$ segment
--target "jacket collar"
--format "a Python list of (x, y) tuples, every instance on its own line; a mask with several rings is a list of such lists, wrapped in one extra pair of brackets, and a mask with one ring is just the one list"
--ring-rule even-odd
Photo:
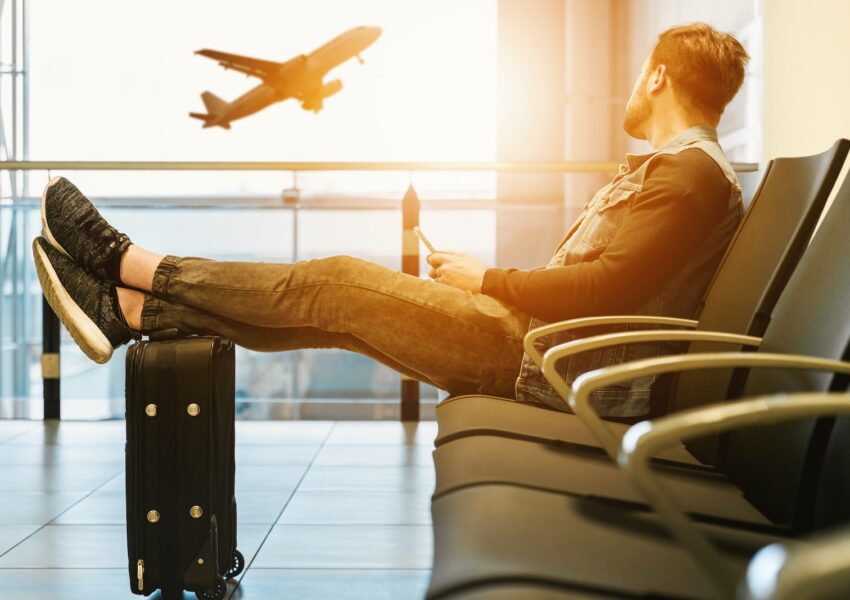
[(688, 145), (698, 140), (704, 139), (718, 142), (718, 137), (716, 128), (706, 125), (697, 125), (681, 132), (669, 140), (662, 146), (649, 153), (643, 154), (626, 154), (627, 165), (620, 165), (620, 174), (632, 171), (638, 168), (645, 162), (660, 151)]

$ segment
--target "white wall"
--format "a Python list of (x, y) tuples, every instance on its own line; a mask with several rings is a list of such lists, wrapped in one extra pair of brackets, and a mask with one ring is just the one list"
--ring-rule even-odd
[[(764, 140), (763, 155), (765, 159), (781, 156), (796, 156), (819, 153), (831, 146), (839, 137), (850, 138), (850, 67), (847, 62), (850, 57), (850, 36), (846, 33), (850, 19), (850, 3), (846, 0), (819, 0), (815, 2), (799, 0), (763, 0), (764, 42), (763, 121)], [(829, 199), (830, 205), (850, 169), (848, 160)]]
[(765, 0), (763, 4), (764, 73), (763, 96), (764, 157), (804, 155), (823, 151), (839, 137), (850, 138), (850, 34), (850, 3), (846, 0)]

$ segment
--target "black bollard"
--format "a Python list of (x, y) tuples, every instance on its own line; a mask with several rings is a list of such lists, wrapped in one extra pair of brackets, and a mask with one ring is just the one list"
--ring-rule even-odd
[[(412, 183), (405, 194), (402, 201), (402, 272), (418, 277), (420, 256), (418, 239), (413, 230), (419, 223), (420, 202)], [(420, 396), (419, 381), (401, 374), (401, 421), (420, 421)]]
[(43, 297), (42, 316), (42, 325), (43, 345), (41, 361), (43, 384), (43, 405), (44, 419), (60, 419), (60, 321)]

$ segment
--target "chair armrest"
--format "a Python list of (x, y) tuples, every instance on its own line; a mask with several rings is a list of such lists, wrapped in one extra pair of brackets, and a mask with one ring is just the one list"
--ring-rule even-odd
[[(646, 421), (636, 424), (626, 432), (619, 454), (619, 464), (657, 512), (668, 529), (690, 552), (712, 578), (721, 593), (733, 597), (737, 586), (737, 574), (723, 556), (690, 520), (653, 470), (650, 461), (651, 456), (659, 450), (695, 437), (727, 431), (756, 424), (761, 425), (797, 419), (850, 413), (850, 393), (801, 393), (768, 397), (764, 396), (689, 410), (653, 421)], [(850, 371), (850, 363), (843, 363), (845, 371)]]
[[(548, 361), (551, 370), (557, 361), (572, 355), (609, 346), (655, 342), (697, 341), (723, 343), (756, 348), (760, 346), (762, 339), (758, 337), (721, 332), (705, 331), (653, 330), (649, 331), (640, 331), (618, 332), (593, 336), (569, 341), (550, 348), (545, 353), (541, 367), (545, 375), (545, 368)], [(555, 377), (563, 383), (563, 379), (557, 376), (557, 372), (553, 371)], [(568, 400), (564, 397), (565, 405)], [(568, 386), (564, 389), (569, 390)]]
[(568, 407), (572, 408), (600, 442), (612, 459), (616, 458), (616, 452), (619, 442), (592, 409), (588, 407), (592, 415), (585, 417), (576, 409), (572, 397), (575, 392), (575, 381), (572, 388), (557, 371), (556, 364), (559, 360), (578, 353), (612, 345), (666, 341), (698, 341), (735, 344), (756, 347), (760, 346), (761, 338), (720, 332), (665, 330), (622, 332), (601, 335), (567, 342), (553, 347), (545, 352), (541, 371)]
[(630, 315), (620, 316), (603, 316), (572, 319), (541, 326), (527, 332), (523, 341), (524, 350), (536, 365), (541, 369), (543, 358), (539, 351), (534, 347), (534, 343), (540, 338), (556, 333), (580, 328), (611, 325), (619, 325), (628, 324), (676, 326), (684, 327), (693, 329), (698, 325), (698, 321), (694, 320), (669, 317)]
[(825, 597), (842, 597), (850, 587), (850, 527), (843, 527), (803, 543), (773, 544), (760, 549), (750, 561), (745, 578), (742, 583), (740, 597), (744, 600), (794, 600), (805, 597), (813, 588)]
[[(649, 458), (659, 451), (693, 438), (717, 434), (736, 429), (756, 425), (766, 425), (801, 418), (850, 412), (850, 392), (802, 392), (800, 393), (763, 396), (726, 403), (720, 403), (687, 410), (657, 419), (640, 422), (628, 429), (624, 435), (617, 460), (623, 466), (636, 460), (648, 463)], [(849, 369), (850, 363), (844, 363)]]
[[(593, 391), (602, 387), (627, 381), (635, 378), (666, 373), (706, 369), (748, 367), (782, 368), (850, 373), (850, 362), (846, 362), (807, 356), (759, 352), (740, 352), (710, 353), (702, 353), (659, 357), (634, 361), (600, 369), (582, 374), (573, 382), (571, 393), (567, 396), (570, 407), (595, 436), (611, 458), (616, 461), (619, 450), (620, 441), (590, 405), (590, 397)], [(561, 389), (566, 385), (561, 377)]]

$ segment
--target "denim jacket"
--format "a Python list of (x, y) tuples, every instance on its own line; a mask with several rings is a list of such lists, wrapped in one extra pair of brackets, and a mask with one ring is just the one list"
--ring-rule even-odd
[[(634, 314), (694, 318), (697, 307), (742, 216), (741, 189), (736, 175), (718, 143), (716, 129), (708, 126), (695, 126), (681, 133), (653, 153), (638, 155), (626, 154), (628, 165), (621, 165), (619, 172), (610, 183), (598, 191), (586, 206), (549, 262), (547, 268), (577, 264), (598, 255), (612, 239), (643, 185), (647, 169), (654, 158), (665, 154), (672, 155), (691, 148), (699, 148), (715, 161), (732, 185), (726, 213), (686, 266), (654, 297)], [(621, 345), (604, 348), (567, 357), (557, 365), (559, 374), (570, 384), (579, 374), (609, 365), (668, 353), (674, 349), (661, 343)], [(622, 384), (609, 386), (595, 391), (589, 400), (601, 416), (624, 417), (645, 415), (649, 412), (651, 386), (655, 377), (646, 377)], [(569, 409), (528, 355), (524, 354), (515, 389), (517, 400), (544, 404), (560, 410)], [(581, 329), (553, 334), (537, 340), (536, 346), (541, 353), (550, 347), (570, 340), (606, 332), (630, 330), (628, 326), (612, 328)], [(541, 319), (532, 318), (529, 330), (545, 324)]]

